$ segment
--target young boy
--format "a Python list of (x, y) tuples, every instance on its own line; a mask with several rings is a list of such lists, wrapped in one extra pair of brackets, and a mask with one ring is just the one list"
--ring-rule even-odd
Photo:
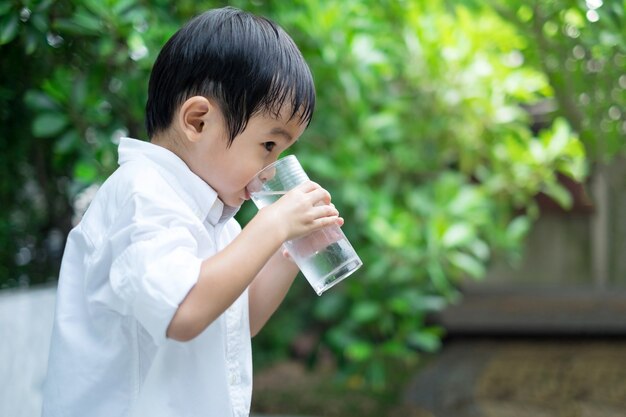
[(119, 145), (119, 168), (102, 186), (82, 220), (69, 234), (60, 274), (56, 312), (43, 405), (43, 416), (110, 417), (220, 417), (249, 415), (251, 392), (251, 337), (259, 331), (283, 299), (298, 270), (280, 251), (283, 242), (332, 224), (343, 224), (326, 191), (311, 181), (291, 191), (275, 203), (263, 209), (242, 230), (232, 216), (249, 196), (245, 186), (255, 173), (272, 162), (296, 141), (311, 119), (315, 100), (314, 85), (308, 67), (290, 37), (272, 22), (230, 7), (211, 11), (194, 18), (168, 41), (157, 58), (150, 78), (146, 121), (151, 143), (125, 138)]

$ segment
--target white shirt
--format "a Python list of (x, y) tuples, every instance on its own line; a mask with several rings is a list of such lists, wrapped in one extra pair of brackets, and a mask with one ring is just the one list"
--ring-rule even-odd
[(198, 279), (201, 262), (226, 246), (242, 230), (233, 217), (236, 210), (225, 206), (206, 183), (190, 171), (183, 161), (166, 149), (146, 142), (125, 138), (119, 145), (119, 167), (102, 186), (81, 221), (68, 236), (59, 279), (56, 311), (44, 394), (43, 417), (240, 417), (249, 415), (252, 384), (252, 373), (247, 291), (200, 335), (188, 343), (166, 339), (166, 330), (178, 306)]

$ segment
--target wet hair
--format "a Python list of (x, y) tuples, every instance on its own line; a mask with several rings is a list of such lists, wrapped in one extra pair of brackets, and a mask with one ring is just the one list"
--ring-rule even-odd
[(178, 108), (190, 97), (203, 96), (216, 102), (224, 116), (229, 146), (237, 135), (243, 131), (251, 117), (260, 113), (277, 117), (284, 105), (290, 106), (290, 119), (298, 118), (300, 122), (308, 124), (311, 120), (315, 104), (315, 87), (310, 70), (297, 46), (284, 30), (268, 19), (231, 7), (225, 7), (208, 11), (192, 19), (169, 39), (160, 52), (153, 67), (150, 78), (146, 108), (146, 129), (150, 138), (169, 127)]

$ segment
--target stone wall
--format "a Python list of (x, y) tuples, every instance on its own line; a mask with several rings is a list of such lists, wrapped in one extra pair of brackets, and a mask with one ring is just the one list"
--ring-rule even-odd
[(616, 287), (626, 287), (626, 158), (618, 158), (609, 166), (597, 167), (588, 187), (589, 197), (593, 204), (590, 210), (574, 210), (570, 213), (559, 210), (544, 210), (528, 236), (525, 246), (522, 262), (516, 266), (512, 266), (502, 259), (495, 259), (489, 269), (486, 279), (478, 282), (467, 281), (467, 288), (512, 287), (530, 287), (534, 288), (551, 287), (581, 287), (596, 290), (609, 290)]

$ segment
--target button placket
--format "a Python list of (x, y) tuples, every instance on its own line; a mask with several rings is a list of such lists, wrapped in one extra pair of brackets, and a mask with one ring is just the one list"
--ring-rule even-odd
[(239, 319), (241, 311), (240, 300), (237, 300), (226, 312), (226, 347), (227, 351), (226, 354), (228, 374), (229, 392), (235, 414), (237, 414), (246, 407), (243, 401), (241, 390), (241, 383), (242, 379), (241, 372), (241, 364), (239, 359), (239, 355), (241, 351), (240, 340)]

